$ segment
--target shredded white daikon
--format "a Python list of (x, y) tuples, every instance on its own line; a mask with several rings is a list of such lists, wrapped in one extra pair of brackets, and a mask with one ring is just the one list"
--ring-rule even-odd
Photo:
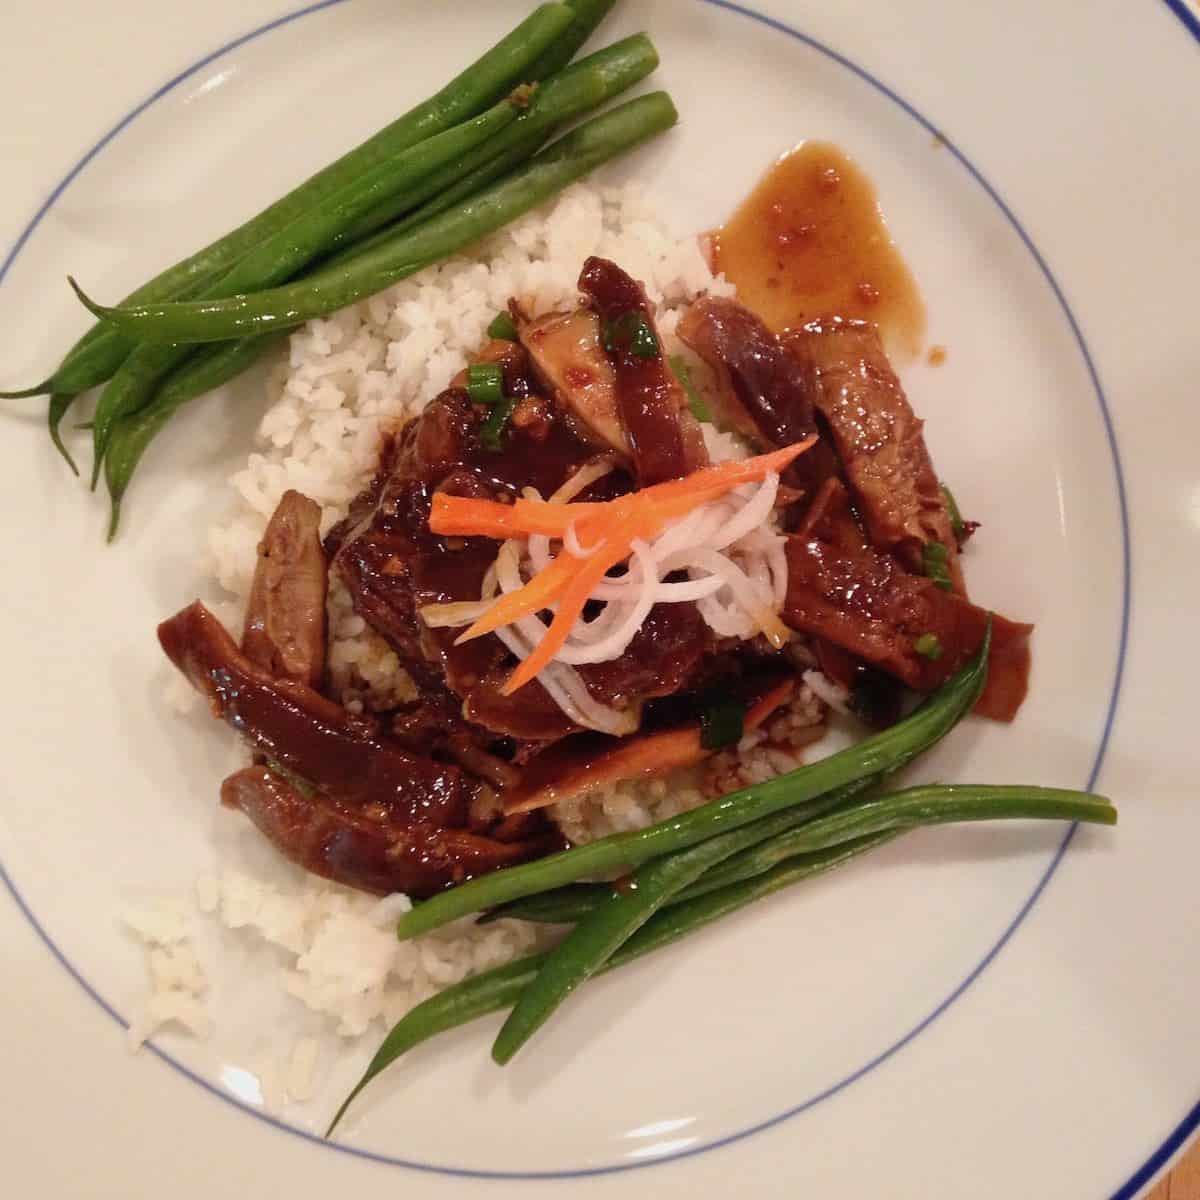
[[(757, 484), (746, 484), (670, 523), (652, 540), (634, 539), (624, 574), (604, 577), (588, 597), (602, 606), (592, 618), (579, 617), (562, 647), (538, 678), (566, 714), (579, 725), (619, 735), (637, 728), (638, 713), (598, 704), (589, 694), (576, 666), (612, 661), (625, 652), (655, 604), (692, 602), (718, 637), (748, 640), (762, 634), (778, 649), (791, 637), (779, 616), (787, 590), (786, 538), (773, 525), (772, 516), (779, 486), (779, 475), (770, 474)], [(485, 613), (498, 593), (513, 594), (562, 552), (583, 560), (599, 547), (580, 545), (573, 526), (566, 531), (560, 549), (546, 536), (504, 542), (486, 578), (480, 601), (428, 606), (421, 612), (429, 626), (456, 627), (469, 624)], [(550, 627), (540, 614), (529, 614), (495, 631), (514, 656), (525, 660)], [(601, 459), (582, 468), (549, 499), (558, 503), (571, 499), (613, 467)], [(542, 499), (534, 489), (524, 490), (528, 499)]]

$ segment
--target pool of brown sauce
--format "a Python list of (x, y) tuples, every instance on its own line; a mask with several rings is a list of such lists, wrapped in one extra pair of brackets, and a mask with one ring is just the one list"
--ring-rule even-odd
[(806, 142), (779, 159), (728, 221), (711, 235), (714, 266), (736, 285), (739, 299), (779, 332), (830, 314), (876, 322), (890, 353), (910, 360), (919, 353), (925, 328), (925, 308), (915, 281), (889, 233), (871, 180), (842, 150), (828, 143)]

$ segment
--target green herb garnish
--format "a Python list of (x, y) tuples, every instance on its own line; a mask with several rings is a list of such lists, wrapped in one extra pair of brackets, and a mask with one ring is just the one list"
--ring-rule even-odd
[(491, 410), (480, 431), (481, 444), (490, 451), (497, 452), (502, 449), (510, 418), (517, 401), (511, 397), (503, 397), (491, 406)]
[(644, 361), (659, 358), (660, 350), (658, 340), (645, 314), (638, 310), (631, 310), (618, 318), (603, 323), (602, 330), (602, 345), (609, 355), (624, 349)]
[(669, 366), (685, 393), (690, 410), (695, 418), (699, 421), (712, 423), (713, 418), (709, 407), (694, 385), (689, 366), (682, 356), (674, 355), (668, 359)]
[(500, 402), (503, 398), (503, 370), (497, 363), (481, 363), (472, 365), (468, 369), (467, 393), (470, 399), (475, 404), (491, 406)]
[(498, 340), (517, 341), (518, 335), (516, 327), (510, 314), (506, 311), (500, 311), (488, 326), (487, 333), (490, 338)]
[(305, 798), (312, 799), (319, 794), (318, 790), (310, 783), (290, 770), (277, 760), (270, 758), (266, 758), (266, 765), (270, 771), (283, 779)]
[(927, 632), (914, 641), (914, 650), (920, 655), (931, 661), (936, 661), (942, 657), (944, 649), (940, 640), (935, 634)]
[(941, 590), (949, 591), (953, 590), (953, 584), (948, 569), (949, 555), (946, 546), (939, 542), (928, 542), (923, 548), (923, 560), (924, 574), (934, 582)]
[(743, 736), (746, 710), (745, 704), (738, 700), (728, 696), (712, 698), (701, 713), (701, 743), (704, 749), (717, 750), (738, 743)]
[(940, 488), (941, 495), (955, 538), (961, 542), (966, 535), (966, 527), (956, 500), (948, 485), (941, 483)]

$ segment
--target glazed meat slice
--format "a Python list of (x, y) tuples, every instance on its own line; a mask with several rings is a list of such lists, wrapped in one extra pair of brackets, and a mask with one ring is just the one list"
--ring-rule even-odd
[[(478, 431), (483, 418), (462, 392), (452, 389), (434, 400), (404, 432), (382, 462), (381, 475), (354, 505), (350, 519), (332, 532), (326, 546), (336, 547), (333, 569), (350, 591), (356, 610), (391, 643), (425, 693), (457, 696), (462, 725), (446, 735), (472, 731), (483, 740), (500, 736), (516, 739), (516, 760), (578, 729), (536, 680), (509, 697), (500, 690), (514, 667), (512, 657), (495, 635), (456, 645), (458, 629), (429, 629), (418, 615), (426, 605), (479, 600), (486, 571), (497, 555), (497, 543), (488, 539), (444, 539), (428, 531), (431, 498), (436, 491), (491, 498), (513, 497), (528, 485), (549, 496), (596, 454), (554, 406), (543, 421), (514, 427), (499, 454), (481, 446)], [(659, 605), (621, 659), (578, 669), (591, 695), (606, 705), (633, 705), (677, 687), (708, 651), (707, 629), (691, 605)], [(632, 482), (626, 473), (615, 470), (584, 496), (599, 498), (629, 490)]]
[(870, 324), (835, 319), (784, 334), (786, 344), (815, 382), (814, 403), (826, 423), (871, 542), (879, 550), (896, 555), (913, 573), (923, 571), (923, 547), (935, 541), (946, 548), (951, 579), (957, 593), (965, 594), (957, 543), (922, 432), (922, 422), (916, 417), (885, 354), (876, 328)]
[[(500, 691), (511, 669), (508, 653), (497, 637), (481, 638), (456, 646), (459, 629), (429, 629), (417, 618), (424, 661), (439, 667), (444, 685), (461, 700), (461, 715), (467, 722), (521, 741), (539, 743), (563, 737), (577, 729), (540, 684), (523, 688), (520, 695), (506, 696)], [(479, 600), (484, 577), (496, 554), (495, 543), (470, 545), (452, 553), (420, 553), (411, 558), (409, 580), (415, 611), (429, 604)]]
[(268, 524), (258, 547), (258, 557), (245, 619), (241, 648), (248, 659), (274, 676), (293, 679), (315, 688), (320, 684), (325, 668), (327, 564), (320, 536), (321, 507), (295, 490), (286, 491)]
[(728, 419), (745, 433), (776, 448), (802, 441), (816, 430), (813, 405), (814, 378), (803, 363), (787, 351), (778, 338), (753, 312), (729, 298), (702, 297), (690, 307), (679, 324), (679, 336), (714, 370), (722, 387)]
[(351, 806), (381, 806), (393, 817), (451, 827), (465, 827), (474, 788), (460, 770), (407, 752), (382, 737), (373, 722), (355, 717), (303, 683), (273, 677), (246, 658), (214, 616), (198, 601), (160, 625), (157, 635), (166, 654), (208, 700), (214, 714), (240, 733), (255, 751), (329, 795)]
[(531, 321), (517, 311), (516, 322), (521, 342), (528, 352), (536, 374), (563, 409), (574, 417), (577, 429), (601, 448), (612, 450), (627, 458), (630, 450), (618, 404), (615, 371), (601, 344), (599, 317), (591, 310), (582, 309), (569, 313), (551, 313)]
[(819, 429), (813, 402), (817, 382), (810, 367), (799, 360), (753, 312), (729, 298), (703, 297), (692, 305), (679, 323), (679, 335), (704, 361), (716, 377), (718, 402), (724, 421), (764, 448), (783, 448), (819, 431), (823, 438), (788, 468), (785, 484), (810, 496), (838, 472), (838, 462), (824, 431)]
[(521, 842), (504, 842), (459, 829), (448, 829), (395, 817), (385, 806), (354, 807), (312, 791), (304, 791), (266, 767), (256, 766), (239, 771), (222, 783), (221, 803), (244, 813), (286, 858), (311, 872), (357, 889), (382, 895), (398, 892), (421, 898), (474, 876), (524, 861), (558, 847), (561, 839), (545, 834)]
[[(668, 727), (619, 739), (593, 733), (583, 734), (550, 747), (530, 761), (517, 786), (504, 794), (505, 811), (513, 814), (533, 811), (574, 797), (591, 790), (625, 780), (656, 777), (704, 762), (714, 751), (703, 744), (700, 721), (694, 716)], [(722, 681), (727, 693), (745, 705), (744, 728), (748, 733), (757, 728), (794, 693), (798, 681), (775, 664), (757, 672), (750, 679)]]
[(647, 699), (670, 695), (686, 687), (694, 680), (711, 648), (708, 628), (694, 605), (686, 602), (654, 605), (624, 653), (614, 660), (578, 668), (591, 694), (607, 703), (621, 707)]
[(576, 728), (536, 681), (513, 698), (500, 695), (507, 652), (494, 636), (455, 647), (456, 630), (429, 630), (417, 615), (424, 604), (479, 600), (484, 573), (496, 554), (497, 544), (486, 539), (444, 539), (428, 531), (431, 498), (436, 490), (490, 498), (515, 496), (527, 484), (548, 496), (595, 453), (551, 413), (548, 421), (513, 428), (499, 453), (482, 448), (478, 433), (485, 417), (460, 389), (451, 389), (432, 401), (420, 417), (408, 425), (382, 459), (379, 474), (353, 506), (349, 519), (331, 533), (326, 546), (334, 550), (333, 569), (348, 589), (357, 612), (391, 644), (423, 691), (435, 695), (453, 692), (465, 723), (455, 733), (474, 725), (492, 734), (540, 743), (563, 736)]
[[(867, 548), (855, 550), (810, 537), (793, 536), (787, 546), (789, 580), (783, 618), (801, 632), (821, 638), (900, 679), (908, 686), (925, 692), (941, 684), (978, 649), (990, 614), (923, 577), (908, 573), (892, 558)], [(993, 614), (993, 639), (987, 686), (977, 710), (1000, 720), (1012, 720), (1024, 697), (1029, 673), (1029, 637), (1033, 626), (1018, 624)], [(930, 639), (923, 654), (916, 647), (922, 638)]]
[(816, 538), (852, 552), (869, 548), (869, 542), (852, 505), (846, 488), (838, 477), (829, 478), (820, 486), (794, 532), (803, 539)]
[(642, 287), (617, 265), (606, 259), (591, 257), (585, 263), (579, 279), (580, 290), (588, 297), (600, 323), (600, 340), (615, 373), (618, 411), (635, 464), (639, 485), (644, 487), (683, 476), (708, 462), (697, 424), (687, 408), (685, 397), (661, 350), (661, 343), (654, 329), (653, 311)]

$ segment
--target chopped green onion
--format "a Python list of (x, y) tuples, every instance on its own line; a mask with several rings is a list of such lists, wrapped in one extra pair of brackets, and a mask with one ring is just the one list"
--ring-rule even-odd
[(660, 354), (660, 347), (656, 336), (645, 314), (638, 310), (632, 310), (613, 320), (606, 322), (602, 329), (602, 341), (605, 351), (611, 354), (619, 350), (627, 350), (636, 357), (646, 360), (657, 359)]
[(966, 527), (956, 500), (952, 492), (948, 486), (942, 483), (940, 489), (942, 500), (951, 524), (952, 530), (956, 538), (961, 542), (966, 535)]
[(707, 750), (716, 750), (739, 743), (743, 735), (746, 710), (745, 705), (739, 700), (727, 696), (712, 698), (701, 713), (701, 745)]
[(481, 363), (472, 365), (468, 369), (468, 377), (467, 390), (470, 400), (474, 403), (482, 405), (495, 405), (503, 399), (503, 370), (497, 363)]
[(489, 325), (486, 332), (490, 338), (498, 340), (517, 341), (518, 337), (517, 329), (510, 314), (506, 311), (500, 311)]
[(925, 633), (915, 640), (914, 649), (917, 653), (931, 661), (937, 661), (942, 655), (944, 650), (940, 639), (934, 633)]
[(507, 426), (513, 410), (517, 402), (515, 398), (503, 397), (491, 406), (491, 410), (480, 432), (481, 443), (488, 450), (496, 452), (502, 449)]
[(947, 591), (954, 590), (948, 568), (949, 556), (946, 546), (939, 542), (929, 542), (923, 548), (923, 565), (925, 575), (929, 578), (940, 588)]
[(689, 366), (682, 356), (676, 355), (668, 359), (669, 366), (686, 395), (689, 407), (693, 415), (698, 421), (711, 423), (713, 419), (711, 411), (705, 399), (701, 396), (693, 383)]

